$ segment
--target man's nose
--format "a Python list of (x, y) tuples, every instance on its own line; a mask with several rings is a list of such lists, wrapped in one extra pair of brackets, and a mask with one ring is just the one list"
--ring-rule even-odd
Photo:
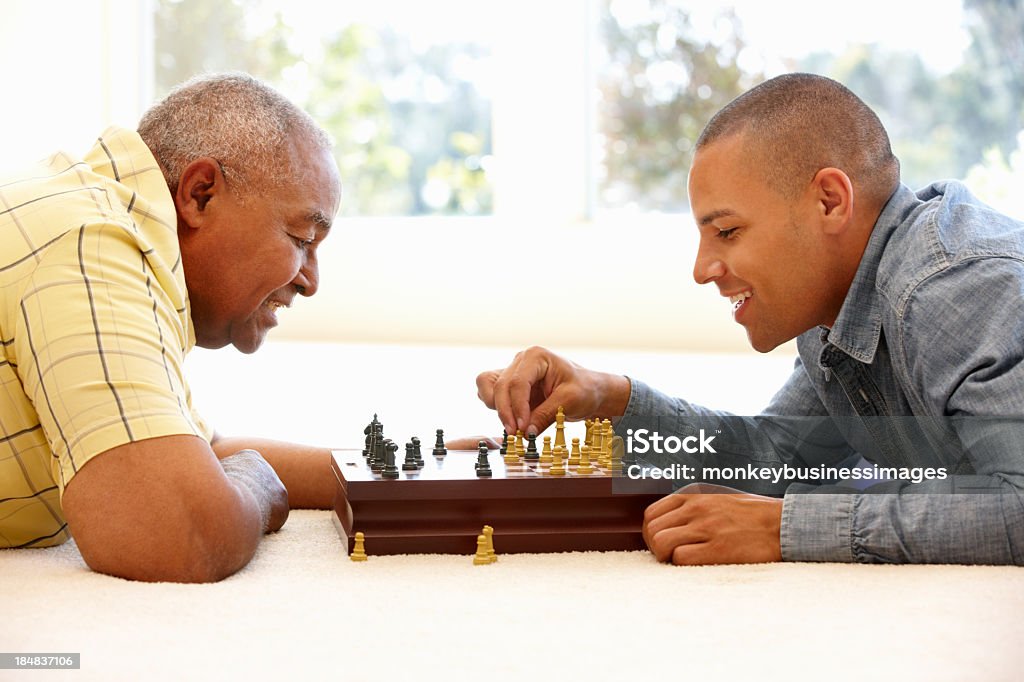
[(294, 282), (299, 294), (308, 297), (312, 296), (318, 291), (319, 281), (318, 265), (315, 258), (308, 261), (300, 270)]
[(694, 280), (699, 284), (706, 284), (722, 277), (726, 271), (725, 264), (714, 254), (702, 246), (698, 250), (694, 265), (693, 274)]

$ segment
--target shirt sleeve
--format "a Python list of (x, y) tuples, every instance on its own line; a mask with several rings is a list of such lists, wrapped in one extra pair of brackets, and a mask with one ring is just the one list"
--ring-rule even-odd
[[(836, 464), (850, 458), (853, 452), (831, 419), (811, 385), (801, 362), (797, 359), (793, 373), (765, 410), (759, 415), (743, 416), (707, 408), (682, 399), (669, 397), (631, 378), (631, 395), (623, 416), (616, 425), (617, 433), (627, 439), (627, 448), (632, 434), (634, 442), (631, 450), (643, 464), (663, 469), (677, 463), (692, 468), (694, 480), (674, 481), (680, 487), (696, 480), (706, 480), (756, 494), (781, 496), (794, 480), (764, 476), (713, 480), (704, 476), (708, 468), (738, 470), (777, 470), (785, 464), (795, 468), (812, 464)], [(657, 451), (652, 447), (637, 447), (637, 433), (643, 430), (649, 436), (655, 432), (663, 436), (694, 437), (696, 442), (713, 434), (713, 452)]]
[(77, 471), (96, 455), (117, 446), (159, 436), (186, 434), (204, 437), (204, 426), (194, 418), (183, 373), (183, 361), (188, 339), (179, 313), (159, 286), (148, 259), (153, 254), (138, 243), (129, 225), (92, 223), (70, 231), (47, 250), (20, 297), (17, 335), (18, 371), (27, 394), (34, 405), (54, 457), (54, 475), (62, 490)]

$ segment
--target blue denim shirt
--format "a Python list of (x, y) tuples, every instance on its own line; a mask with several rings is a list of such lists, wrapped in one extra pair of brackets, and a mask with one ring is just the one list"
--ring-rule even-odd
[(796, 370), (760, 416), (737, 418), (666, 396), (631, 378), (632, 396), (616, 431), (644, 428), (679, 434), (695, 432), (698, 420), (719, 420), (729, 424), (718, 437), (715, 463), (833, 464), (861, 459), (886, 467), (944, 466), (951, 475), (944, 480), (888, 483), (862, 489), (801, 483), (744, 486), (754, 492), (784, 495), (780, 540), (784, 560), (799, 561), (1024, 564), (1024, 225), (983, 206), (960, 182), (940, 182), (915, 193), (901, 185), (879, 216), (851, 287), (833, 327), (812, 329), (799, 336)]

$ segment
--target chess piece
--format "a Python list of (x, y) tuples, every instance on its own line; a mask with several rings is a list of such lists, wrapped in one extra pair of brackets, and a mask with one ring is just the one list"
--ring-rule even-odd
[(373, 419), (364, 429), (364, 433), (366, 437), (364, 443), (364, 448), (362, 451), (362, 455), (365, 459), (368, 456), (372, 439), (375, 432), (375, 426), (377, 422), (377, 415), (375, 412)]
[(593, 472), (593, 468), (590, 463), (590, 447), (584, 444), (581, 448), (580, 463), (576, 470), (577, 474), (587, 475)]
[(488, 458), (488, 449), (485, 441), (479, 441), (478, 448), (478, 460), (475, 466), (477, 477), (492, 477), (492, 471)]
[(502, 442), (501, 440), (500, 454), (504, 456), (507, 452), (508, 444), (507, 446), (508, 435), (507, 430), (503, 429)]
[(515, 452), (517, 459), (522, 459), (525, 455), (525, 450), (523, 442), (523, 434), (521, 430), (517, 430), (515, 438), (515, 444), (516, 452)]
[(515, 437), (511, 435), (507, 437), (507, 444), (506, 453), (503, 458), (506, 465), (512, 465), (519, 462), (516, 452)]
[(611, 434), (609, 447), (610, 451), (610, 464), (613, 474), (621, 473), (624, 459), (624, 445), (622, 437), (614, 434), (614, 431), (608, 431)]
[(483, 565), (492, 563), (489, 556), (487, 548), (487, 541), (485, 536), (482, 534), (477, 537), (477, 551), (472, 563), (475, 565)]
[(589, 419), (585, 419), (585, 437), (583, 443), (584, 444), (591, 447), (593, 446), (593, 430), (594, 420)]
[(551, 436), (544, 436), (543, 439), (544, 445), (540, 457), (540, 463), (543, 465), (547, 464), (548, 465), (552, 463), (553, 459), (553, 452), (551, 444)]
[(421, 447), (421, 443), (419, 438), (414, 436), (410, 439), (413, 445), (413, 452), (418, 468), (424, 468), (424, 461), (422, 455)]
[(443, 429), (437, 429), (436, 434), (436, 439), (432, 454), (436, 457), (445, 456), (448, 452), (445, 446)]
[(572, 438), (572, 448), (569, 457), (568, 465), (579, 465), (581, 460), (580, 443), (579, 438)]
[(483, 528), (482, 532), (485, 537), (487, 550), (490, 563), (494, 563), (498, 561), (498, 558), (495, 551), (493, 541), (493, 536), (494, 528), (486, 524)]
[(399, 446), (389, 440), (387, 445), (384, 465), (381, 474), (382, 478), (391, 480), (400, 478), (399, 470), (395, 462), (395, 455)]
[(365, 549), (364, 542), (365, 538), (364, 533), (360, 532), (355, 533), (354, 547), (350, 556), (350, 560), (356, 562), (363, 561), (367, 561), (368, 558)]
[(606, 467), (611, 468), (612, 464), (613, 440), (615, 436), (613, 428), (609, 419), (605, 419), (602, 423), (603, 432), (602, 443), (602, 449)]
[(566, 444), (564, 431), (565, 427), (565, 418), (563, 406), (559, 406), (556, 415), (556, 434), (554, 442), (554, 447), (562, 446), (564, 450)]
[(386, 453), (388, 448), (392, 441), (389, 439), (379, 439), (374, 443), (374, 447), (370, 457), (369, 464), (371, 470), (376, 473), (381, 473), (386, 463)]
[(405, 458), (402, 467), (402, 471), (414, 471), (419, 468), (413, 450), (413, 444), (410, 442), (405, 445)]
[(553, 452), (553, 462), (551, 467), (548, 471), (548, 474), (552, 476), (564, 476), (566, 473), (563, 462), (566, 456), (566, 452), (564, 446), (555, 445)]
[(536, 435), (531, 433), (528, 437), (528, 443), (524, 458), (525, 460), (532, 461), (539, 460), (539, 455), (536, 444)]
[(600, 420), (595, 419), (591, 434), (591, 457), (598, 461), (598, 466), (604, 466), (601, 463), (603, 449), (602, 442), (603, 429)]

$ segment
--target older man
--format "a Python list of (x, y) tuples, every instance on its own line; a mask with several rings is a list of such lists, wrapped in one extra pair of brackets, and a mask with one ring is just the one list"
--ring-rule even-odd
[[(700, 426), (716, 427), (715, 452), (675, 457), (696, 467), (757, 465), (744, 489), (767, 494), (671, 495), (647, 509), (643, 535), (658, 559), (688, 564), (778, 561), (938, 562), (1024, 564), (1024, 226), (982, 205), (958, 182), (936, 183), (916, 194), (899, 183), (899, 166), (879, 119), (860, 99), (836, 81), (810, 74), (790, 74), (765, 82), (731, 102), (711, 120), (698, 141), (688, 188), (700, 239), (693, 275), (698, 284), (712, 283), (732, 302), (734, 319), (746, 329), (751, 345), (762, 353), (796, 337), (799, 355), (794, 372), (761, 416), (743, 419), (667, 397), (630, 378), (586, 370), (540, 347), (521, 352), (507, 369), (480, 374), (477, 384), (483, 402), (496, 409), (507, 429), (545, 429), (561, 404), (569, 417), (617, 416), (619, 433), (645, 428), (667, 434), (692, 434)], [(814, 472), (848, 472), (849, 482), (882, 470), (901, 472), (931, 471), (934, 477), (877, 481), (872, 486), (821, 486)], [(801, 481), (773, 477), (778, 471), (800, 471)]]
[(282, 527), (291, 506), (329, 506), (332, 493), (328, 451), (298, 445), (216, 437), (193, 411), (181, 362), (194, 345), (215, 349), (230, 344), (250, 354), (277, 323), (277, 312), (299, 296), (313, 296), (318, 286), (316, 250), (327, 235), (340, 202), (340, 184), (326, 136), (306, 114), (268, 86), (243, 74), (199, 78), (182, 85), (144, 115), (137, 132), (112, 127), (81, 160), (59, 152), (42, 165), (0, 184), (0, 547), (40, 547), (65, 541), (71, 533), (91, 569), (138, 580), (213, 581), (233, 573), (250, 561), (262, 534)]

